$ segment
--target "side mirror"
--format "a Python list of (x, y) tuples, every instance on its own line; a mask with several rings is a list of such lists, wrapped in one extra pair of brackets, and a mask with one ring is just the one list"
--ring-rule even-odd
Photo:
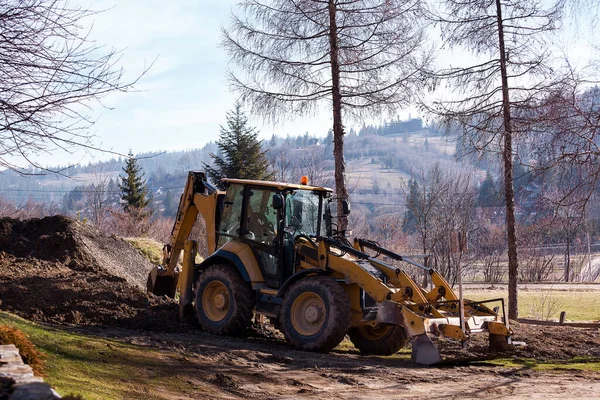
[(350, 208), (350, 204), (348, 200), (347, 199), (343, 199), (345, 200), (342, 200), (342, 211), (343, 215), (349, 215), (351, 210)]
[(284, 204), (284, 200), (282, 195), (280, 194), (275, 194), (272, 199), (272, 206), (275, 210), (279, 210), (283, 208)]

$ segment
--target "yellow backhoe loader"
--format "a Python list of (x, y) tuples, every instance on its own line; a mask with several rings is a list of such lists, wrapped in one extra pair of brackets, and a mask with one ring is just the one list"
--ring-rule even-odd
[[(489, 332), (490, 352), (511, 349), (511, 330), (506, 319), (484, 304), (500, 300), (504, 314), (504, 301), (500, 299), (478, 302), (465, 300), (463, 319), (459, 312), (459, 299), (446, 280), (434, 270), (386, 249), (367, 239), (355, 239), (353, 245), (335, 231), (335, 218), (332, 214), (332, 190), (324, 187), (248, 180), (225, 179), (226, 191), (220, 191), (207, 182), (204, 172), (190, 172), (180, 203), (170, 243), (164, 247), (164, 265), (153, 270), (148, 278), (148, 290), (153, 293), (173, 297), (179, 292), (180, 317), (194, 315), (204, 330), (220, 334), (239, 334), (250, 324), (254, 313), (269, 317), (291, 345), (298, 349), (322, 352), (330, 351), (347, 336), (362, 354), (392, 355), (411, 341), (413, 361), (422, 364), (435, 364), (443, 359), (430, 337), (441, 336), (466, 343), (473, 334)], [(188, 239), (199, 213), (204, 220), (209, 257), (196, 264), (197, 243)], [(431, 289), (422, 287), (397, 265), (404, 262), (423, 269), (429, 274)], [(343, 213), (349, 213), (349, 203), (342, 202)], [(182, 268), (178, 267), (178, 261), (183, 250)]]

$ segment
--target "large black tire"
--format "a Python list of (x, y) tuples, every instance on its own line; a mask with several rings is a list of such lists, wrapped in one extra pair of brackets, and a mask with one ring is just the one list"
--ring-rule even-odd
[(205, 331), (219, 334), (232, 335), (240, 334), (250, 325), (255, 303), (255, 295), (249, 283), (244, 281), (238, 272), (229, 265), (213, 265), (201, 274), (196, 284), (194, 309), (199, 323)]
[(407, 344), (409, 339), (404, 328), (396, 325), (380, 325), (373, 327), (367, 325), (349, 329), (348, 334), (352, 343), (362, 354), (385, 355), (391, 355), (397, 352)]
[(350, 324), (351, 314), (348, 296), (342, 287), (332, 279), (321, 276), (311, 276), (298, 281), (289, 288), (284, 297), (280, 321), (281, 330), (287, 341), (297, 349), (321, 352), (328, 352), (337, 346), (344, 338)]

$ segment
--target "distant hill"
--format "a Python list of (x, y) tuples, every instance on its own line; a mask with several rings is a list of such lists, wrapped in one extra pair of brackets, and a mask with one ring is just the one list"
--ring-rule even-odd
[[(410, 177), (420, 175), (435, 163), (439, 163), (446, 170), (460, 169), (464, 167), (454, 159), (456, 144), (454, 138), (440, 135), (440, 131), (424, 126), (420, 118), (407, 121), (393, 121), (377, 127), (365, 126), (357, 132), (351, 130), (345, 137), (345, 156), (347, 164), (347, 178), (352, 201), (358, 207), (365, 207), (372, 211), (382, 207), (397, 210), (402, 207), (404, 196), (402, 190)], [(87, 165), (57, 166), (51, 169), (61, 170), (63, 175), (53, 174), (26, 176), (10, 171), (0, 172), (0, 197), (18, 204), (31, 200), (58, 205), (66, 214), (85, 210), (84, 197), (92, 191), (105, 193), (118, 206), (118, 192), (117, 181), (124, 165), (122, 157)], [(277, 172), (277, 180), (295, 182), (303, 175), (308, 175), (312, 184), (332, 187), (334, 166), (332, 137), (331, 133), (325, 137), (317, 137), (306, 135), (295, 137), (274, 136), (262, 142), (273, 167)], [(143, 170), (156, 208), (166, 216), (174, 215), (189, 170), (204, 170), (204, 163), (211, 164), (210, 153), (217, 153), (217, 146), (211, 142), (202, 148), (182, 151), (144, 153), (136, 155)], [(30, 170), (28, 174), (40, 171)]]

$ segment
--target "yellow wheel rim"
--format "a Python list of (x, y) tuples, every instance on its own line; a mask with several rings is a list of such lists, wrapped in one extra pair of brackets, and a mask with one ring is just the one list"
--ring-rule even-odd
[(291, 309), (291, 321), (294, 328), (297, 332), (304, 336), (310, 336), (318, 333), (323, 326), (326, 320), (327, 312), (323, 299), (315, 293), (311, 292), (306, 292), (301, 294), (293, 301)]
[(391, 328), (391, 326), (387, 325), (378, 325), (374, 327), (369, 325), (363, 325), (358, 328), (362, 336), (366, 339), (374, 341), (374, 340), (378, 340), (386, 336)]
[(204, 289), (202, 297), (202, 307), (207, 317), (214, 322), (222, 321), (228, 313), (230, 304), (229, 292), (223, 283), (219, 281), (211, 281)]

